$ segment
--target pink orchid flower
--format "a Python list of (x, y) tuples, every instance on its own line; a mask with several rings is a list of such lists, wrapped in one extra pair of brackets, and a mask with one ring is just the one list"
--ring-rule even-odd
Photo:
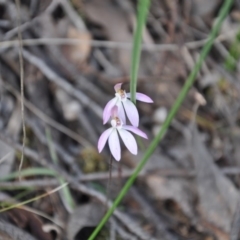
[[(127, 98), (130, 98), (130, 93), (126, 93), (124, 89), (123, 91), (121, 88), (122, 83), (119, 83), (114, 86), (115, 92), (116, 90), (115, 97), (108, 102), (104, 109), (103, 114), (103, 124), (105, 124), (109, 119), (111, 115), (111, 110), (114, 106), (118, 106), (118, 114), (120, 118), (123, 122), (125, 125), (126, 121), (125, 112), (130, 122), (133, 126), (138, 127), (139, 123), (139, 116), (138, 111), (135, 105)], [(153, 103), (153, 101), (151, 98), (144, 94), (136, 92), (136, 99), (143, 102), (149, 103)]]
[(127, 131), (130, 131), (142, 137), (147, 139), (147, 135), (143, 132), (137, 128), (132, 126), (124, 125), (123, 121), (118, 117), (118, 107), (114, 106), (111, 111), (111, 116), (112, 118), (111, 123), (112, 127), (104, 131), (101, 135), (98, 142), (98, 150), (100, 153), (103, 149), (108, 139), (108, 142), (111, 153), (116, 160), (119, 161), (121, 157), (121, 151), (119, 139), (118, 133), (119, 134), (124, 143), (127, 148), (132, 154), (136, 155), (138, 150), (136, 141), (132, 134)]

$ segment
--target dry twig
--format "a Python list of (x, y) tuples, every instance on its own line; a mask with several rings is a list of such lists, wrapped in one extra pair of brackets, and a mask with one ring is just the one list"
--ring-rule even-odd
[[(43, 121), (55, 129), (63, 133), (69, 137), (73, 139), (79, 143), (86, 147), (92, 146), (92, 144), (78, 134), (74, 132), (68, 128), (57, 122), (53, 119), (48, 116), (40, 110), (37, 108), (30, 102), (26, 100), (25, 101), (24, 103), (26, 108), (27, 108), (38, 117)], [(20, 99), (20, 95), (12, 86), (7, 83), (7, 81), (4, 81), (4, 83), (3, 87), (5, 88), (10, 92), (17, 98)]]
[[(79, 39), (55, 38), (40, 38), (38, 39), (23, 39), (22, 42), (23, 46), (49, 45), (76, 45), (83, 44), (90, 45), (93, 47), (103, 47), (117, 49), (132, 49), (132, 43), (120, 42), (109, 41), (91, 40), (87, 40), (89, 41)], [(174, 51), (179, 50), (179, 46), (176, 44), (142, 44), (142, 50), (149, 51)], [(236, 30), (232, 30), (227, 33), (221, 34), (216, 38), (215, 43), (222, 42), (228, 40), (233, 39), (238, 31)], [(183, 44), (185, 47), (191, 50), (196, 49), (202, 47), (206, 43), (207, 39), (202, 40), (194, 41)], [(0, 42), (0, 49), (10, 48), (18, 46), (19, 42), (16, 40), (11, 40), (5, 41)]]
[(19, 178), (21, 181), (21, 169), (23, 164), (24, 156), (24, 152), (26, 137), (25, 117), (24, 100), (25, 99), (24, 94), (24, 66), (22, 52), (23, 47), (22, 44), (22, 36), (20, 28), (21, 19), (20, 16), (20, 6), (21, 8), (20, 2), (19, 0), (15, 0), (15, 1), (17, 8), (17, 18), (18, 32), (19, 50), (19, 54), (20, 72), (20, 80), (21, 98), (21, 108), (22, 126), (23, 134), (22, 143), (22, 147), (21, 160), (19, 166)]
[(100, 106), (99, 106), (81, 91), (75, 88), (70, 84), (69, 84), (67, 80), (61, 77), (50, 68), (47, 65), (44, 61), (36, 56), (25, 50), (23, 50), (23, 55), (25, 59), (42, 71), (45, 76), (50, 80), (70, 94), (78, 99), (83, 105), (83, 106), (87, 106), (90, 107), (99, 118), (102, 118), (102, 110)]

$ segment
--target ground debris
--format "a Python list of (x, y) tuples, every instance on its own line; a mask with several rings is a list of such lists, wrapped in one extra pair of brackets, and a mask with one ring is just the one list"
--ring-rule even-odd
[[(111, 190), (109, 194), (107, 184), (109, 176), (109, 151), (107, 147), (99, 155), (97, 147), (99, 135), (109, 127), (102, 124), (103, 107), (115, 94), (113, 87), (116, 83), (122, 83), (125, 90), (129, 93), (132, 42), (137, 18), (137, 1), (107, 0), (103, 1), (91, 0), (21, 0), (19, 9), (13, 0), (0, 0), (0, 211), (6, 211), (0, 214), (0, 238), (26, 240), (85, 240), (97, 225), (125, 182), (144, 155), (150, 143), (160, 130), (189, 73), (195, 64), (211, 30), (223, 1), (217, 0), (151, 1), (151, 7), (143, 35), (141, 59), (138, 74), (137, 91), (149, 95), (155, 102), (150, 105), (137, 101), (140, 119), (140, 129), (147, 133), (148, 139), (138, 142), (138, 155), (131, 155), (122, 144), (122, 160), (112, 164)], [(170, 128), (132, 187), (101, 233), (100, 239), (123, 240), (127, 239), (206, 240), (237, 240), (239, 235), (240, 141), (240, 104), (239, 29), (240, 3), (236, 0), (210, 52), (198, 74), (194, 85), (190, 90)], [(23, 142), (21, 96), (18, 24), (21, 28), (23, 61), (25, 104), (24, 114), (26, 130), (25, 154), (20, 182), (18, 171)], [(50, 192), (63, 184), (67, 185), (59, 192)], [(9, 234), (8, 229), (17, 235)]]

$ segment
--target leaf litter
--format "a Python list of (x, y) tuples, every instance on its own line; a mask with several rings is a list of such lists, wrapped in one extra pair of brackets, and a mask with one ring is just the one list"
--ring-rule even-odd
[[(62, 0), (52, 1), (22, 0), (20, 12), (22, 37), (31, 40), (23, 49), (25, 79), (24, 84), (26, 107), (29, 102), (35, 107), (26, 108), (25, 114), (26, 124), (26, 153), (22, 169), (47, 168), (59, 172), (62, 178), (69, 182), (69, 193), (74, 200), (75, 206), (73, 213), (69, 212), (62, 200), (65, 196), (57, 193), (28, 204), (36, 213), (27, 213), (18, 208), (0, 215), (1, 226), (0, 237), (25, 236), (19, 239), (86, 239), (102, 217), (106, 208), (106, 188), (108, 177), (107, 167), (109, 156), (107, 147), (100, 156), (96, 147), (98, 137), (106, 129), (101, 123), (102, 109), (111, 98), (112, 88), (116, 83), (123, 82), (124, 88), (129, 89), (130, 50), (136, 18), (136, 8), (135, 1), (82, 1), (78, 0), (68, 1)], [(229, 57), (230, 49), (236, 48), (240, 6), (236, 1), (220, 32), (221, 38), (214, 46), (198, 76), (195, 83), (168, 132), (133, 187), (101, 233), (102, 239), (151, 239), (229, 239), (233, 240), (238, 239), (239, 219), (239, 116), (239, 64), (231, 71), (223, 66)], [(161, 1), (153, 0), (142, 42), (149, 48), (143, 50), (138, 82), (138, 91), (146, 94), (154, 100), (154, 104), (150, 106), (143, 103), (138, 104), (141, 129), (152, 139), (179, 92), (215, 20), (222, 1), (183, 1), (183, 5), (176, 1)], [(17, 40), (16, 7), (13, 1), (0, 1), (0, 58), (1, 62), (0, 77), (1, 85), (0, 112), (0, 145), (1, 150), (0, 172), (2, 177), (18, 170), (19, 162), (19, 153), (22, 136), (19, 108), (19, 98), (16, 92), (20, 93), (18, 52), (16, 46), (3, 47), (3, 41)], [(56, 187), (57, 182), (54, 177), (33, 175), (25, 177), (21, 183), (17, 178), (0, 183), (1, 205), (19, 202), (38, 196)], [(110, 201), (116, 196), (126, 178), (139, 161), (150, 141), (143, 140), (140, 153), (136, 156), (131, 155), (124, 149), (120, 172), (117, 163), (113, 164), (113, 189)], [(50, 128), (52, 141), (59, 162), (53, 163), (47, 142), (46, 127)], [(208, 103), (195, 111), (196, 93), (201, 94)], [(35, 218), (34, 232), (27, 225)], [(43, 237), (44, 229), (48, 229), (48, 238)], [(9, 229), (16, 235), (9, 235)], [(36, 43), (40, 40), (46, 43)], [(60, 226), (54, 223), (61, 222)]]

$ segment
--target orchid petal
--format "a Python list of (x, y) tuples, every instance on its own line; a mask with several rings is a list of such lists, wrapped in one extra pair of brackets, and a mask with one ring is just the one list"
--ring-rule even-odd
[(129, 132), (123, 129), (119, 129), (118, 131), (125, 145), (132, 154), (136, 155), (138, 150), (137, 147), (136, 141), (132, 134)]
[(139, 115), (136, 107), (130, 100), (126, 99), (127, 100), (122, 102), (124, 106), (126, 112), (126, 116), (127, 115), (129, 120), (133, 126), (138, 127), (139, 123)]
[(112, 107), (111, 112), (111, 117), (113, 118), (118, 117), (118, 111), (119, 107), (115, 105), (115, 106)]
[(122, 83), (119, 83), (115, 85), (114, 88), (116, 92), (121, 89), (121, 87)]
[(139, 129), (135, 127), (126, 125), (125, 126), (124, 124), (122, 128), (126, 130), (130, 131), (146, 139), (148, 139), (147, 135), (145, 133)]
[(120, 103), (118, 107), (118, 115), (120, 119), (121, 119), (124, 124), (126, 124), (126, 118), (124, 109), (122, 104)]
[(119, 161), (121, 157), (121, 151), (119, 139), (117, 132), (116, 128), (115, 130), (114, 128), (108, 139), (108, 142), (111, 153), (116, 160)]
[[(144, 94), (137, 92), (136, 93), (136, 99), (143, 102), (149, 103), (153, 103), (153, 100), (148, 96)], [(131, 93), (127, 93), (127, 97), (130, 98), (131, 97)]]
[(112, 99), (108, 102), (103, 111), (103, 124), (105, 124), (109, 119), (111, 115), (111, 111), (114, 106), (117, 102), (117, 98), (116, 97)]
[(106, 142), (110, 135), (113, 130), (113, 128), (108, 128), (110, 129), (105, 130), (101, 135), (98, 141), (98, 149), (99, 153), (102, 151), (106, 143)]

